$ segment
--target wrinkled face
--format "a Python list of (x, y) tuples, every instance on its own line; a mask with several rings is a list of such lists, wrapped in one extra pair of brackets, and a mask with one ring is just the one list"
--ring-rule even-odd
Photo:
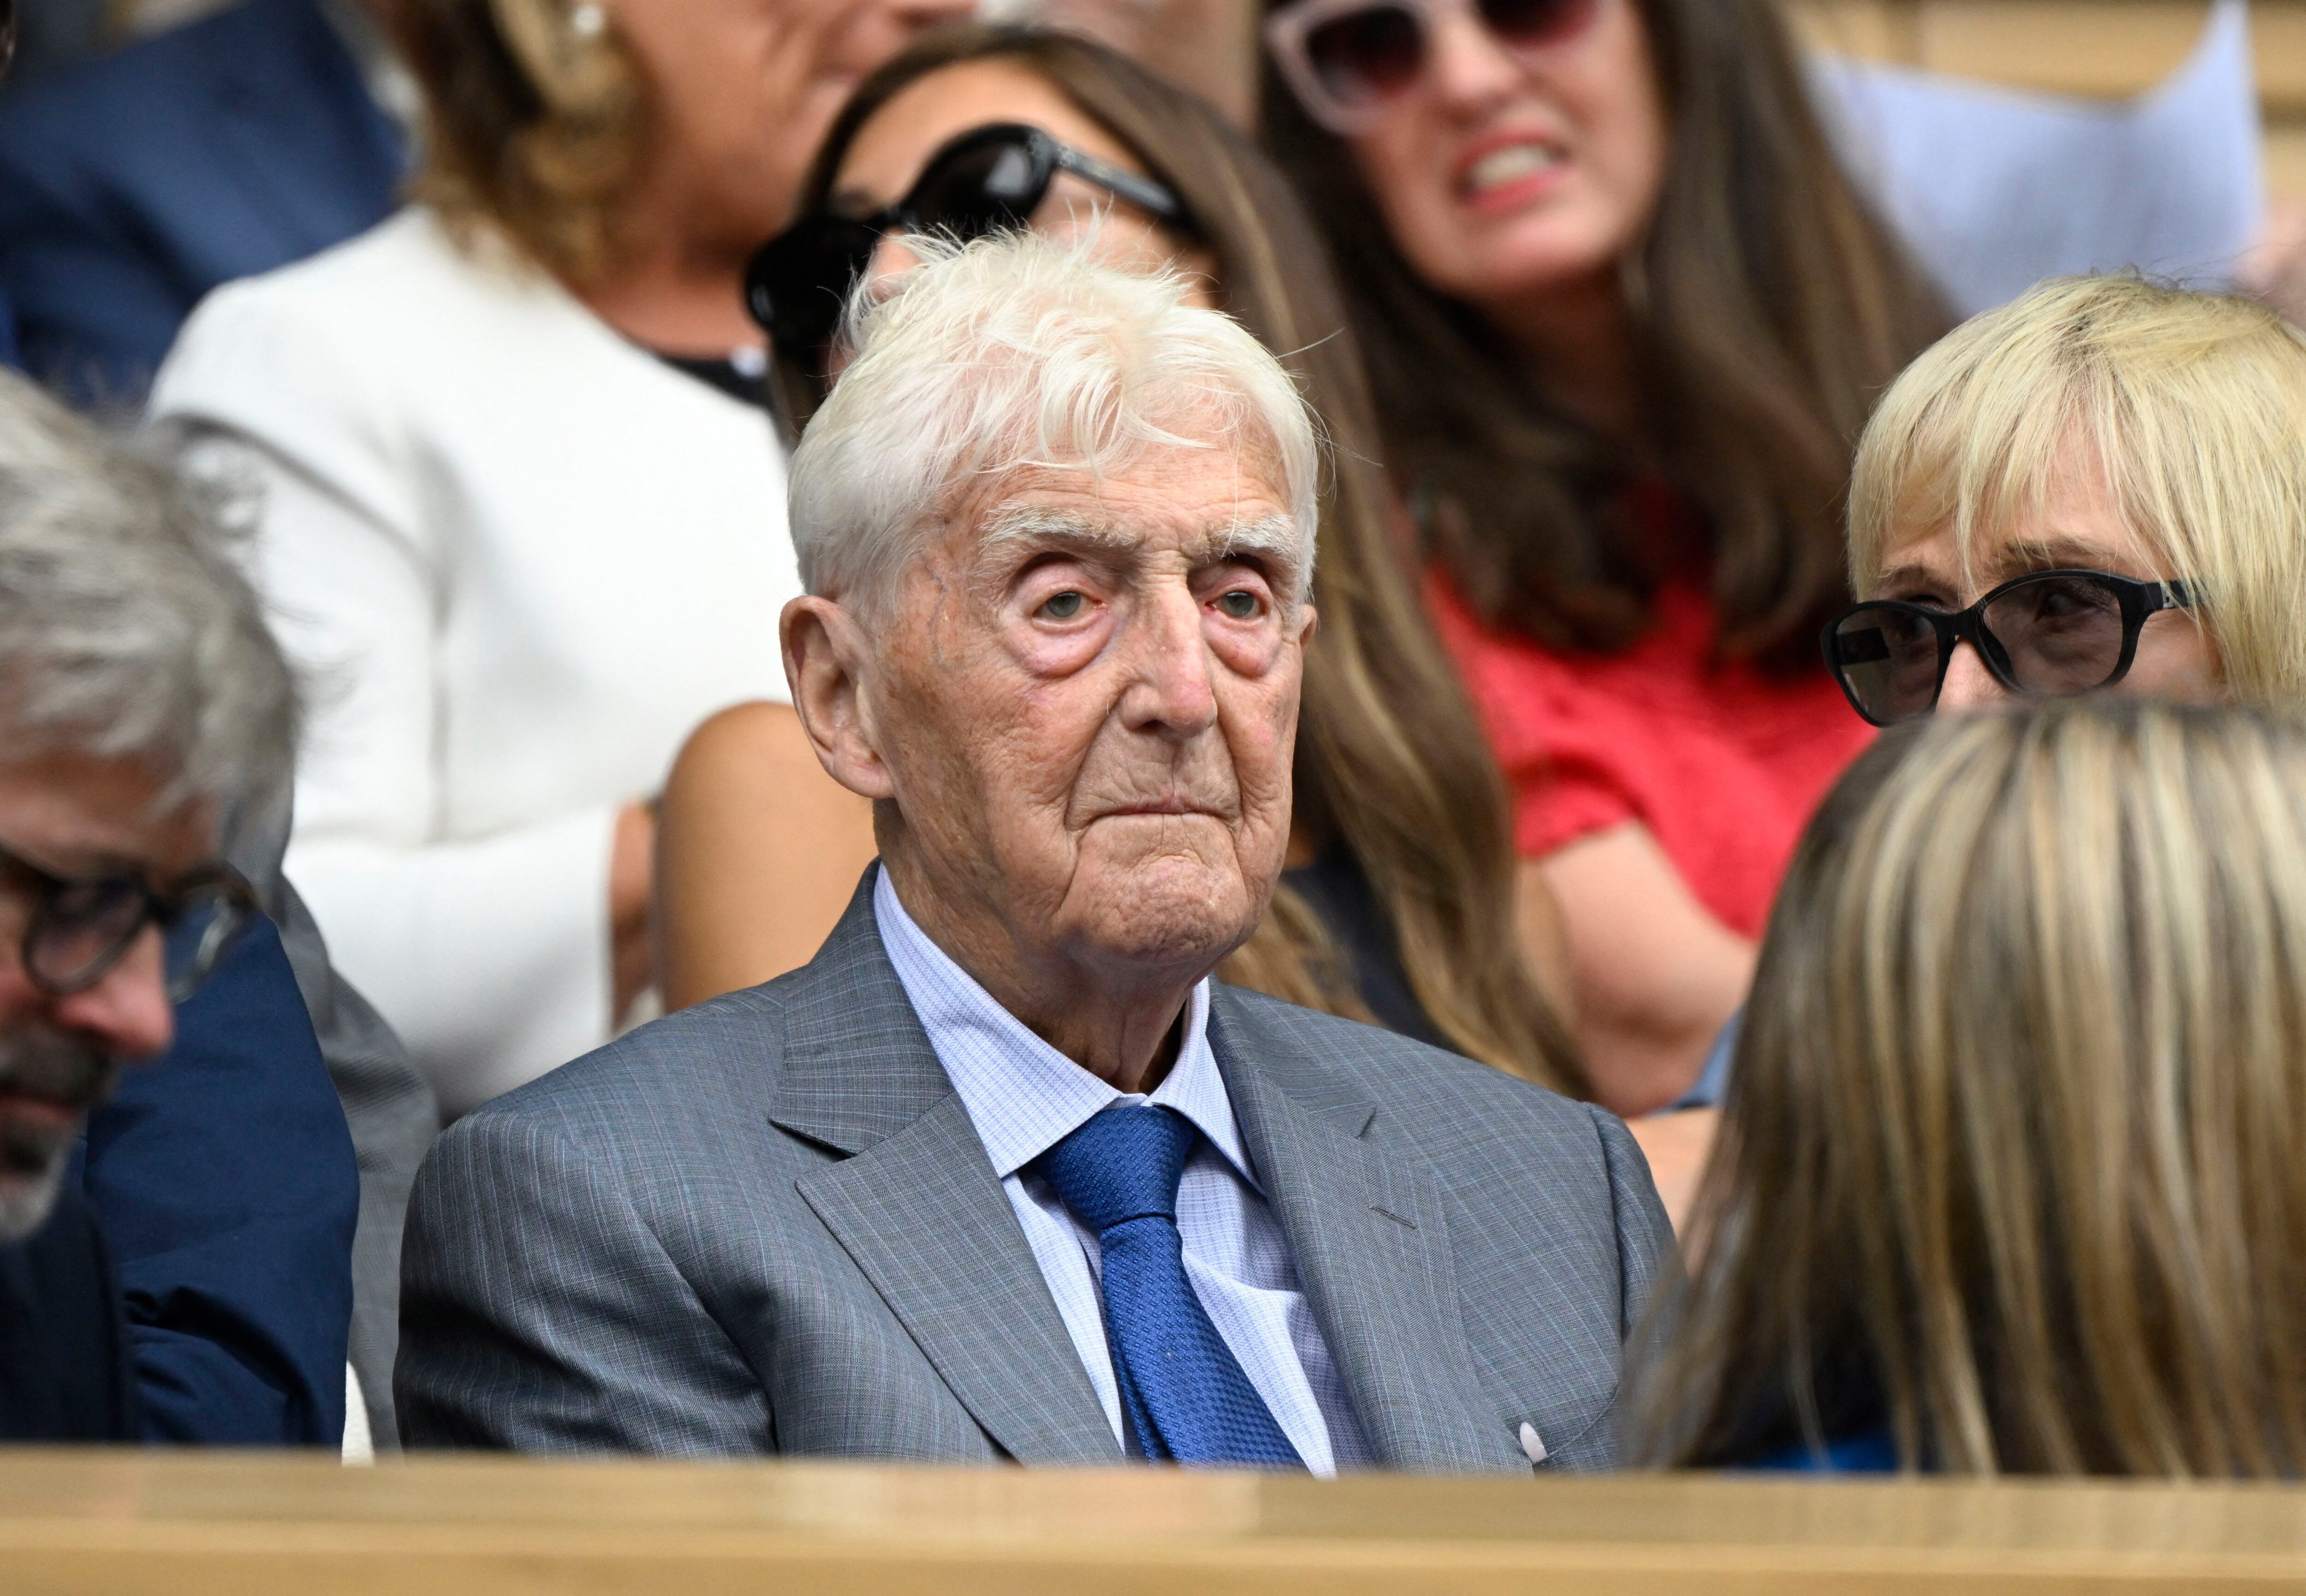
[[(930, 73), (898, 93), (857, 131), (829, 192), (829, 208), (850, 217), (872, 214), (906, 196), (932, 157), (956, 137), (991, 124), (1019, 123), (1039, 128), (1060, 142), (1135, 175), (1149, 176), (1142, 163), (1100, 124), (1084, 113), (1039, 73), (1015, 61), (993, 59), (966, 62)], [(1069, 240), (1095, 226), (1097, 260), (1123, 269), (1143, 271), (1174, 263), (1211, 283), (1214, 265), (1132, 206), (1072, 173), (1059, 172), (1031, 222), (1036, 231)], [(917, 263), (898, 237), (885, 239), (872, 265), (873, 276), (901, 271)]]
[(786, 225), (809, 160), (857, 83), (927, 28), (970, 13), (969, 0), (607, 0), (607, 10), (652, 92), (651, 137), (658, 142), (658, 169), (676, 169), (693, 189), (689, 208), (709, 215), (743, 248), (765, 239)]
[(1404, 259), (1431, 287), (1509, 320), (1512, 308), (1535, 297), (1611, 281), (1617, 264), (1644, 236), (1655, 209), (1666, 166), (1669, 124), (1636, 0), (1590, 0), (1590, 18), (1542, 46), (1509, 49), (1484, 27), (1472, 6), (1440, 8), (1433, 19), (1426, 67), (1371, 131), (1347, 141), (1363, 179)]
[[(2188, 580), (2191, 573), (2169, 569), (2125, 524), (2097, 468), (2076, 462), (2060, 473), (2037, 519), (1975, 550), (1968, 576), (1951, 526), (1892, 548), (1883, 560), (1881, 582), (1864, 598), (1901, 600), (1946, 610), (1964, 610), (1996, 586), (2030, 572), (2061, 568), (2098, 570), (2144, 581)], [(2167, 609), (2145, 619), (2131, 670), (2112, 691), (2190, 703), (2216, 703), (2225, 693), (2215, 647), (2193, 615)], [(1966, 643), (1954, 651), (1937, 704), (1942, 712), (2007, 703), (2012, 697)]]
[[(25, 974), (21, 949), (38, 894), (13, 872), (0, 872), (0, 1242), (28, 1234), (44, 1222), (87, 1114), (109, 1095), (120, 1065), (158, 1054), (173, 1040), (173, 1012), (166, 996), (160, 934), (149, 926), (124, 957), (88, 989), (59, 997), (37, 988)], [(214, 826), (198, 811), (154, 815), (157, 786), (141, 765), (54, 753), (0, 765), (0, 847), (56, 875), (139, 874), (156, 889), (163, 888), (207, 858)]]
[(950, 919), (999, 926), (1016, 960), (1122, 983), (1197, 980), (1254, 930), (1280, 870), (1290, 821), (1292, 757), (1309, 606), (1294, 600), (1303, 568), (1277, 474), (1224, 446), (1154, 450), (1100, 482), (1077, 472), (1021, 471), (969, 506), (905, 577), (893, 612), (881, 622), (865, 703), (875, 747), (889, 770), (904, 835), (890, 854), (901, 888), (923, 883)]

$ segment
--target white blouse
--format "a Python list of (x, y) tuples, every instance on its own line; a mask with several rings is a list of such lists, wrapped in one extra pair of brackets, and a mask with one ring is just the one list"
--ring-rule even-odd
[(767, 416), (628, 343), (542, 273), (462, 252), (428, 211), (414, 207), (322, 256), (218, 290), (200, 306), (158, 377), (153, 410), (194, 424), (206, 457), (248, 474), (261, 494), (252, 560), (284, 645), (303, 670), (310, 704), (287, 870), (310, 902), (340, 966), (399, 1031), (455, 1114), (596, 1047), (611, 1034), (607, 882), (617, 809), (658, 790), (679, 745), (703, 717), (742, 699), (788, 700), (777, 638), (779, 611), (800, 589), (785, 520), (783, 458)]

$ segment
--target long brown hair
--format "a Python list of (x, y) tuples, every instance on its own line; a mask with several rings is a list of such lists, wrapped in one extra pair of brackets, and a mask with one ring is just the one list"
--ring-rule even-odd
[[(1649, 446), (1711, 530), (1712, 579), (1726, 653), (1814, 668), (1815, 630), (1846, 594), (1840, 514), (1856, 440), (1877, 394), (1950, 324), (1939, 295), (1847, 178), (1815, 110), (1777, 0), (1634, 0), (1644, 22), (1670, 126), (1667, 174), (1645, 239), (1619, 264), (1620, 288), (1635, 337)], [(1345, 145), (1306, 117), (1268, 63), (1262, 96), (1262, 139), (1301, 188), (1335, 248), (1379, 400), (1389, 469), (1419, 505), (1428, 541), (1478, 614), (1556, 647), (1611, 650), (1629, 644), (1648, 625), (1658, 572), (1619, 520), (1631, 465), (1621, 452), (1549, 407), (1522, 359), (1473, 308), (1424, 286), (1390, 237)]]
[(1636, 1450), (1655, 1461), (1710, 1467), (1875, 1429), (1890, 1433), (1905, 1464), (1950, 1472), (2295, 1476), (2306, 1464), (2306, 723), (2276, 712), (2191, 709), (2101, 696), (1937, 719), (1889, 734), (1849, 771), (1805, 836), (1765, 939), (1718, 1144), (1698, 1200), (1697, 1267), (1673, 1336), (1643, 1383)]
[(589, 286), (616, 269), (631, 241), (617, 239), (611, 220), (635, 181), (647, 106), (645, 86), (605, 8), (594, 7), (605, 21), (587, 33), (574, 25), (578, 6), (568, 0), (407, 0), (394, 12), (394, 32), (425, 95), (424, 162), (413, 184), (414, 197), (431, 207), (458, 239), (469, 245), (492, 236), (574, 286)]
[[(1313, 592), (1321, 619), (1307, 662), (1296, 767), (1298, 819), (1316, 837), (1348, 847), (1382, 906), (1414, 994), (1442, 1035), (1465, 1054), (1542, 1083), (1581, 1093), (1585, 1085), (1573, 1041), (1528, 971), (1515, 927), (1515, 862), (1501, 782), (1464, 696), (1426, 621), (1388, 520), (1388, 486), (1372, 461), (1370, 397), (1324, 245), (1281, 175), (1214, 110), (1103, 47), (1069, 36), (970, 24), (942, 32), (901, 55), (864, 81), (835, 123), (802, 191), (803, 211), (822, 207), (850, 141), (868, 119), (910, 84), (952, 64), (978, 60), (1014, 61), (1036, 72), (1106, 130), (1183, 200), (1218, 267), (1223, 307), (1283, 359), (1328, 428), (1335, 459), (1322, 502), (1321, 553)], [(1348, 968), (1306, 901), (1284, 884), (1254, 938), (1226, 964), (1225, 977), (1302, 1003), (1366, 1020)], [(791, 413), (802, 421), (814, 403), (815, 380), (799, 361), (779, 360), (780, 388)]]

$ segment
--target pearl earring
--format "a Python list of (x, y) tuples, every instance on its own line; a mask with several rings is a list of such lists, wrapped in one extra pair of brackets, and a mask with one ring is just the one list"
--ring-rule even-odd
[(604, 8), (594, 0), (586, 0), (572, 9), (569, 14), (569, 28), (577, 37), (590, 39), (598, 37), (605, 31), (608, 19)]

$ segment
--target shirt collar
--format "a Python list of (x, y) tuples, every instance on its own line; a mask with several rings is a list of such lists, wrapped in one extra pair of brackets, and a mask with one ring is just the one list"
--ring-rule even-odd
[(1208, 1038), (1209, 981), (1197, 982), (1187, 1002), (1180, 1056), (1150, 1096), (1124, 1095), (1060, 1054), (1007, 1011), (923, 932), (907, 912), (884, 867), (877, 875), (873, 900), (877, 926), (886, 952), (933, 1047), (969, 1114), (998, 1176), (1005, 1181), (1097, 1114), (1117, 1101), (1150, 1102), (1184, 1114), (1244, 1181), (1255, 1188), (1230, 1101)]

